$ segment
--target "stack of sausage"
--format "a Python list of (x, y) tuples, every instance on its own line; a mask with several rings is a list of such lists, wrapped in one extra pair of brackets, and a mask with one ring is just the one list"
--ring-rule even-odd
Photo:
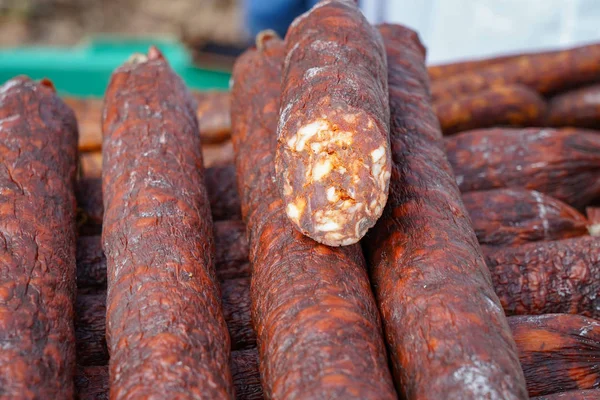
[(425, 69), (425, 51), (414, 31), (395, 25), (369, 26), (352, 2), (337, 0), (323, 2), (294, 23), (284, 41), (265, 31), (235, 65), (232, 93), (190, 94), (157, 49), (135, 56), (114, 73), (104, 100), (64, 99), (78, 117), (80, 174), (74, 186), (77, 131), (72, 111), (54, 94), (51, 85), (19, 78), (4, 85), (0, 93), (0, 135), (2, 139), (2, 240), (1, 316), (0, 394), (8, 398), (109, 398), (159, 397), (164, 398), (495, 398), (592, 399), (600, 394), (600, 240), (594, 237), (600, 230), (600, 133), (591, 130), (542, 126), (600, 128), (599, 106), (592, 107), (595, 87), (579, 88), (600, 81), (600, 52), (593, 46), (561, 52), (524, 55)]

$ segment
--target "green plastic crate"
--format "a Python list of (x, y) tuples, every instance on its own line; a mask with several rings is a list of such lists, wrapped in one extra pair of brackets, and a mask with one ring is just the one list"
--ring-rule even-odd
[(0, 49), (0, 84), (18, 75), (26, 75), (34, 79), (48, 78), (53, 82), (60, 95), (99, 97), (103, 96), (112, 71), (124, 62), (134, 53), (146, 53), (151, 45), (156, 45), (163, 53), (172, 67), (183, 79), (189, 88), (197, 90), (225, 90), (229, 86), (230, 72), (198, 68), (192, 64), (191, 57), (183, 45), (174, 40), (164, 39), (126, 39), (108, 36), (102, 36), (93, 39), (80, 46), (66, 48), (54, 47), (30, 47), (8, 48)]

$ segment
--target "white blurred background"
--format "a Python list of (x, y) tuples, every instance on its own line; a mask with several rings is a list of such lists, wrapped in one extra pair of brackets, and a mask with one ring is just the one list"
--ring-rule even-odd
[(428, 50), (428, 62), (432, 64), (491, 55), (511, 53), (527, 50), (555, 49), (600, 40), (600, 0), (362, 0), (363, 11), (372, 22), (395, 22), (404, 24), (418, 31)]

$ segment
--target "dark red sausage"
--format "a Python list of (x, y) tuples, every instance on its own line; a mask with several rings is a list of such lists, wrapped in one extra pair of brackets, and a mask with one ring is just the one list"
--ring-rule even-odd
[(380, 35), (368, 22), (354, 2), (345, 0), (327, 0), (319, 3), (310, 11), (296, 19), (289, 28), (286, 38), (286, 56), (283, 68), (281, 106), (278, 129), (278, 144), (276, 162), (276, 175), (288, 217), (300, 231), (317, 241), (332, 246), (349, 245), (359, 241), (380, 216), (387, 199), (390, 174), (389, 113), (385, 51)]
[(480, 244), (488, 246), (512, 246), (530, 242), (555, 240), (587, 235), (587, 220), (581, 213), (564, 203), (540, 192), (517, 188), (506, 188), (484, 191), (470, 192), (463, 194), (462, 199), (469, 214), (476, 234)]
[(203, 175), (202, 159), (194, 102), (181, 79), (174, 73), (158, 50), (152, 48), (147, 56), (137, 55), (113, 73), (105, 98), (103, 117), (103, 189), (105, 210), (102, 241), (108, 268), (107, 341), (110, 353), (111, 399), (118, 399), (142, 396), (165, 398), (183, 396), (223, 399), (234, 397), (229, 362), (230, 342), (220, 303), (220, 293), (214, 268), (213, 226)]
[(579, 209), (583, 208), (596, 198), (600, 198), (600, 133), (586, 130), (529, 128), (525, 129), (493, 128), (469, 131), (449, 137), (445, 140), (448, 159), (454, 171), (460, 190), (464, 192), (509, 187), (522, 187), (544, 193), (563, 201)]
[[(76, 310), (75, 329), (77, 341), (77, 362), (81, 365), (103, 365), (108, 363), (108, 352), (105, 338), (106, 316), (106, 289), (99, 287), (94, 288), (84, 288), (79, 290), (76, 303)], [(256, 337), (251, 324), (250, 299), (250, 278), (234, 278), (225, 280), (221, 283), (222, 293), (223, 312), (231, 339), (232, 349), (239, 350), (256, 347)]]
[(258, 339), (262, 385), (267, 399), (298, 398), (324, 399), (328, 398), (392, 399), (396, 397), (389, 370), (376, 305), (371, 292), (363, 256), (358, 245), (335, 248), (324, 246), (299, 233), (286, 216), (284, 203), (273, 180), (279, 98), (281, 65), (284, 55), (284, 43), (264, 32), (257, 40), (259, 50), (249, 50), (237, 60), (233, 71), (232, 114), (237, 116), (232, 122), (232, 135), (236, 152), (236, 164), (243, 215), (247, 223), (252, 271), (252, 319)]
[(546, 103), (537, 93), (521, 85), (504, 86), (494, 87), (483, 91), (440, 102), (434, 104), (434, 110), (439, 120), (443, 134), (448, 135), (471, 129), (499, 126), (538, 126), (542, 123), (546, 110)]
[(580, 390), (572, 391), (557, 393), (551, 395), (543, 396), (539, 396), (531, 398), (531, 400), (596, 400), (600, 399), (600, 389), (592, 389), (588, 390)]
[(74, 312), (76, 257), (76, 222), (74, 188), (77, 164), (77, 126), (73, 112), (58, 98), (50, 81), (35, 82), (25, 77), (17, 77), (0, 86), (0, 397), (8, 399), (57, 399), (73, 397), (75, 365)]
[(400, 25), (381, 25), (380, 30), (385, 42), (388, 56), (391, 121), (390, 135), (393, 163), (389, 200), (383, 215), (365, 241), (372, 281), (382, 316), (396, 382), (404, 399), (440, 399), (444, 398), (477, 399), (484, 398), (527, 399), (524, 377), (520, 368), (515, 345), (499, 301), (494, 292), (491, 278), (444, 152), (441, 132), (429, 100), (427, 71), (425, 67), (425, 52), (416, 33)]
[(511, 248), (487, 249), (487, 263), (492, 273), (495, 289), (507, 314), (532, 314), (561, 313), (580, 314), (600, 319), (600, 255), (600, 239), (588, 236), (584, 237), (547, 242), (532, 243)]
[[(242, 221), (218, 221), (214, 224), (216, 253), (215, 260), (217, 278), (222, 281), (228, 279), (250, 277), (250, 269), (248, 263), (248, 245), (246, 237), (246, 228)], [(106, 287), (106, 259), (102, 250), (101, 240), (100, 236), (82, 236), (78, 238), (77, 259), (77, 283), (79, 287)]]
[(564, 126), (579, 127), (595, 129), (600, 129), (600, 85), (594, 85), (582, 88), (560, 94), (550, 99), (548, 113), (546, 123), (550, 126)]
[[(256, 348), (245, 350), (232, 352), (231, 357), (230, 365), (233, 377), (233, 381), (237, 400), (262, 400), (263, 396), (258, 369), (258, 357)], [(108, 374), (108, 366), (92, 366), (82, 367), (80, 366), (77, 371), (75, 381), (77, 393), (79, 400), (107, 400), (109, 391)]]
[(473, 59), (449, 63), (434, 65), (428, 67), (428, 74), (431, 81), (441, 80), (470, 71), (475, 71), (491, 65), (496, 65), (516, 58), (529, 56), (526, 54), (515, 54), (511, 55), (502, 55), (493, 57), (477, 59)]
[(487, 88), (512, 84), (522, 84), (542, 94), (546, 94), (568, 89), (584, 84), (600, 80), (600, 43), (558, 51), (546, 52), (520, 57), (474, 71), (468, 71), (433, 83), (431, 89), (433, 100), (438, 101), (445, 99), (450, 100), (464, 94), (478, 92)]
[(510, 317), (509, 321), (519, 352), (519, 356), (527, 382), (528, 391), (530, 396), (541, 396), (571, 390), (594, 389), (600, 388), (600, 371), (598, 367), (600, 362), (600, 321), (576, 315), (558, 314), (545, 314), (547, 315)]

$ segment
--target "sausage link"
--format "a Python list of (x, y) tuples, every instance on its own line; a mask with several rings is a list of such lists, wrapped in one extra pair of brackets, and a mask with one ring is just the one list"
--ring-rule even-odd
[(510, 187), (521, 187), (541, 192), (565, 202), (579, 210), (596, 198), (600, 198), (600, 133), (593, 131), (566, 129), (553, 129), (531, 128), (523, 129), (493, 128), (466, 132), (446, 138), (446, 152), (461, 191), (465, 192)]
[(558, 314), (548, 314), (537, 316), (522, 316), (508, 317), (518, 349), (522, 367), (526, 377), (529, 396), (541, 396), (571, 390), (576, 390), (600, 388), (600, 369), (598, 368), (600, 356), (600, 321), (576, 315)]
[(487, 249), (487, 263), (492, 273), (495, 290), (501, 301), (507, 315), (522, 314), (568, 313), (600, 318), (600, 240), (589, 236), (549, 242), (532, 243), (512, 248)]
[[(106, 290), (100, 287), (79, 289), (76, 304), (76, 310), (75, 329), (77, 341), (77, 362), (81, 365), (103, 365), (108, 363), (109, 357), (105, 338), (106, 316)], [(256, 337), (251, 324), (250, 299), (250, 278), (234, 278), (225, 280), (221, 283), (222, 293), (223, 313), (230, 337), (233, 350), (240, 350), (256, 346)]]
[[(213, 220), (217, 221), (241, 219), (241, 209), (239, 197), (237, 191), (237, 185), (235, 173), (235, 167), (231, 161), (229, 164), (207, 168), (205, 172), (205, 184), (207, 189)], [(78, 181), (76, 187), (76, 195), (79, 211), (81, 224), (80, 229), (80, 234), (91, 235), (100, 234), (104, 208), (103, 210), (101, 178), (97, 177), (88, 177), (84, 175)]]
[[(493, 290), (492, 281), (443, 150), (442, 136), (430, 103), (424, 50), (416, 33), (400, 25), (383, 25), (379, 28), (385, 41), (388, 58), (391, 123), (390, 135), (393, 163), (389, 200), (383, 215), (365, 241), (372, 281), (381, 313), (397, 385), (406, 399), (439, 398), (479, 399), (483, 397), (509, 399), (527, 399), (524, 379), (518, 361), (515, 345), (498, 299)], [(486, 382), (480, 386), (473, 382)]]
[(514, 84), (522, 84), (541, 94), (549, 94), (600, 80), (600, 43), (563, 50), (534, 54), (520, 57), (474, 71), (468, 71), (433, 83), (431, 89), (432, 97), (434, 101), (450, 100), (459, 96), (470, 93), (476, 93), (494, 86), (504, 86)]
[(495, 87), (479, 92), (462, 96), (456, 99), (434, 103), (434, 110), (439, 120), (443, 134), (448, 135), (471, 129), (499, 126), (538, 126), (542, 124), (546, 110), (546, 103), (537, 93), (521, 85)]
[[(258, 370), (258, 357), (256, 349), (248, 349), (250, 350), (234, 351), (231, 354), (230, 366), (232, 373), (236, 396), (236, 400), (262, 400), (263, 397)], [(79, 400), (108, 400), (109, 387), (108, 366), (79, 366), (75, 380)]]
[(201, 138), (203, 144), (211, 144), (223, 142), (230, 138), (231, 130), (230, 103), (230, 92), (224, 91), (216, 91), (200, 92), (196, 91), (192, 93), (197, 102), (197, 115)]
[[(215, 260), (217, 278), (221, 281), (228, 279), (250, 277), (250, 268), (248, 262), (248, 245), (245, 232), (245, 225), (240, 221), (218, 221), (214, 224), (216, 253)], [(77, 260), (77, 283), (80, 288), (89, 287), (105, 287), (107, 279), (106, 274), (106, 259), (102, 250), (100, 236), (82, 236), (78, 237)]]
[(107, 341), (110, 353), (111, 399), (137, 397), (197, 397), (223, 399), (233, 397), (233, 387), (228, 363), (230, 347), (229, 337), (221, 308), (219, 288), (214, 267), (214, 243), (209, 203), (205, 187), (194, 101), (183, 83), (156, 48), (151, 48), (147, 56), (137, 55), (113, 72), (107, 91), (103, 116), (103, 188), (105, 211), (102, 237), (108, 270)]
[(73, 112), (59, 99), (50, 81), (35, 82), (25, 77), (18, 77), (5, 83), (0, 90), (0, 399), (60, 399), (73, 397), (75, 365), (74, 313), (73, 306), (75, 295), (76, 210), (74, 192), (77, 163), (77, 126)]
[(368, 22), (354, 2), (343, 0), (325, 0), (295, 20), (290, 27), (286, 39), (286, 56), (283, 69), (276, 163), (276, 175), (288, 217), (301, 232), (319, 242), (331, 246), (349, 245), (358, 242), (379, 218), (387, 200), (390, 174), (389, 115), (386, 57), (380, 35)]
[(236, 61), (233, 73), (232, 114), (237, 116), (232, 122), (232, 135), (236, 152), (236, 164), (243, 215), (247, 223), (252, 271), (251, 299), (252, 303), (252, 319), (258, 340), (262, 384), (266, 397), (275, 399), (308, 398), (317, 399), (332, 398), (391, 399), (396, 397), (388, 366), (377, 309), (371, 290), (361, 249), (356, 245), (334, 248), (321, 245), (297, 231), (288, 219), (276, 184), (271, 178), (274, 174), (274, 159), (280, 88), (281, 64), (285, 55), (283, 43), (264, 32), (257, 40), (258, 50), (249, 50)]
[(589, 390), (581, 390), (562, 392), (549, 395), (545, 396), (537, 396), (530, 399), (532, 400), (596, 400), (600, 398), (600, 389), (591, 389)]
[[(230, 92), (223, 92), (212, 91), (208, 92), (191, 92), (197, 101), (197, 115), (202, 143), (211, 144), (225, 142), (230, 136), (231, 127), (230, 116)], [(62, 100), (73, 109), (77, 118), (79, 127), (79, 152), (96, 152), (101, 150), (102, 142), (101, 122), (102, 116), (102, 100), (98, 98), (86, 98), (65, 96)]]
[(479, 70), (492, 65), (502, 64), (504, 62), (522, 57), (529, 56), (526, 54), (515, 54), (513, 55), (503, 55), (494, 57), (468, 60), (444, 64), (433, 65), (428, 67), (428, 74), (431, 81), (443, 80), (452, 76), (468, 72)]
[[(507, 315), (533, 315), (549, 313), (563, 313), (578, 314), (595, 318), (600, 317), (600, 283), (596, 278), (600, 273), (600, 240), (589, 237), (582, 237), (568, 240), (535, 243), (511, 248), (493, 249), (488, 247), (486, 257), (487, 265), (491, 272), (495, 290)], [(250, 286), (248, 278), (228, 277), (222, 280), (223, 302), (224, 313), (234, 348), (246, 348), (255, 345), (255, 334), (251, 331)], [(89, 324), (82, 329), (93, 332), (104, 332), (104, 316), (102, 311), (97, 311), (102, 315), (101, 319), (95, 317), (95, 310), (99, 310), (97, 304), (102, 301), (102, 297), (92, 297), (97, 293), (91, 292), (91, 299), (83, 299), (81, 303), (85, 307), (79, 307), (79, 297), (77, 310), (91, 315), (77, 315)]]
[(546, 124), (550, 126), (566, 126), (596, 129), (600, 129), (600, 85), (594, 85), (582, 88), (560, 94), (550, 99)]
[(561, 201), (536, 191), (516, 188), (507, 188), (464, 193), (462, 199), (470, 217), (480, 245), (493, 246), (513, 246), (530, 242), (555, 240), (587, 235), (587, 220), (581, 213)]

